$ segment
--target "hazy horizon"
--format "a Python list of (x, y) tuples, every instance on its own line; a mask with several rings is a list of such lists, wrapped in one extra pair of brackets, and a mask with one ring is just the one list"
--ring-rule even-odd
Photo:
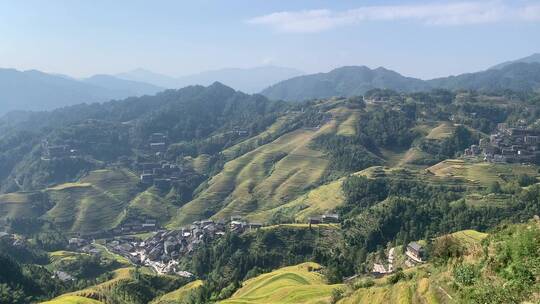
[(192, 3), (169, 1), (146, 2), (142, 1), (35, 1), (0, 1), (0, 20), (7, 26), (0, 27), (0, 67), (22, 70), (34, 69), (54, 74), (62, 74), (79, 78), (99, 74), (115, 74), (142, 68), (153, 72), (176, 77), (225, 68), (248, 68), (270, 65), (297, 69), (306, 73), (325, 72), (344, 65), (365, 65), (371, 68), (382, 66), (408, 76), (425, 79), (483, 70), (502, 62), (527, 56), (540, 51), (540, 39), (531, 39), (540, 33), (540, 1), (364, 1), (360, 3), (353, 1), (291, 1), (284, 3), (261, 1), (237, 1), (233, 2), (199, 1)]

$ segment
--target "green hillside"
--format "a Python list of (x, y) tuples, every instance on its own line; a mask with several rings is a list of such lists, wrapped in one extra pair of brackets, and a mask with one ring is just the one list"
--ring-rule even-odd
[[(538, 299), (538, 282), (532, 278), (538, 275), (538, 268), (532, 265), (538, 262), (539, 254), (538, 250), (540, 233), (540, 224), (536, 219), (525, 224), (512, 225), (500, 227), (490, 234), (481, 233), (473, 230), (465, 230), (435, 238), (428, 247), (429, 263), (411, 267), (404, 264), (404, 257), (401, 247), (396, 247), (395, 260), (397, 272), (381, 278), (374, 278), (368, 275), (360, 275), (345, 284), (330, 285), (321, 273), (321, 266), (314, 263), (307, 263), (278, 269), (243, 282), (241, 287), (228, 299), (219, 303), (330, 303), (332, 299), (341, 304), (420, 303), (535, 303)], [(528, 279), (522, 275), (529, 275)]]
[(311, 185), (319, 181), (327, 165), (322, 153), (309, 148), (308, 143), (318, 132), (305, 130), (299, 130), (283, 136), (274, 141), (225, 164), (223, 171), (211, 179), (208, 183), (208, 187), (193, 201), (187, 204), (179, 210), (178, 224), (184, 224), (209, 214), (211, 215), (217, 212), (216, 217), (224, 217), (234, 213), (244, 214), (278, 205), (283, 201), (292, 198)]
[(426, 169), (429, 172), (438, 177), (449, 177), (462, 179), (468, 182), (481, 185), (485, 187), (494, 182), (503, 182), (515, 178), (521, 174), (525, 174), (531, 176), (536, 176), (538, 173), (536, 166), (515, 164), (495, 164), (483, 162), (479, 162), (449, 159), (441, 162)]
[(324, 276), (318, 272), (322, 267), (315, 263), (306, 263), (298, 265), (282, 268), (272, 272), (264, 274), (244, 282), (239, 290), (230, 298), (219, 303), (227, 304), (240, 303), (277, 303), (329, 303), (333, 290), (339, 288), (343, 288), (342, 284), (331, 285), (327, 285)]
[[(74, 302), (95, 300), (107, 303), (165, 303), (181, 301), (190, 304), (223, 301), (227, 303), (325, 303), (340, 300), (345, 303), (449, 303), (471, 294), (478, 298), (494, 293), (485, 274), (498, 284), (505, 280), (524, 279), (518, 283), (527, 287), (532, 276), (519, 263), (505, 264), (513, 259), (532, 269), (535, 264), (508, 248), (502, 258), (493, 238), (505, 239), (499, 224), (522, 222), (540, 213), (538, 167), (532, 158), (530, 164), (485, 162), (482, 155), (464, 155), (464, 150), (495, 133), (500, 123), (538, 130), (537, 105), (531, 96), (484, 95), (473, 92), (434, 91), (404, 94), (389, 90), (372, 90), (364, 97), (339, 97), (294, 104), (269, 101), (261, 96), (250, 96), (217, 84), (207, 88), (193, 87), (149, 97), (56, 111), (31, 117), (41, 129), (32, 135), (35, 145), (32, 152), (19, 157), (1, 182), (3, 191), (20, 191), (0, 194), (0, 218), (4, 240), (0, 248), (9, 258), (20, 257), (18, 276), (34, 271), (43, 289), (35, 291), (34, 280), (22, 282), (0, 271), (0, 283), (17, 292), (22, 284), (23, 296), (43, 301), (59, 295), (54, 301)], [(135, 218), (155, 218), (160, 227), (179, 228), (201, 219), (228, 220), (231, 215), (242, 215), (247, 221), (264, 223), (261, 229), (210, 231), (203, 237), (181, 241), (178, 268), (193, 273), (198, 281), (192, 283), (176, 277), (151, 275), (145, 268), (120, 268), (132, 266), (125, 257), (108, 252), (104, 245), (93, 245), (102, 252), (99, 259), (66, 246), (71, 235), (86, 235), (118, 227)], [(397, 266), (405, 269), (388, 278), (372, 279), (365, 276), (394, 246)], [(414, 239), (425, 245), (431, 254), (429, 263), (411, 268), (405, 263), (404, 246)], [(9, 143), (0, 139), (1, 159), (13, 158), (25, 134), (13, 133)], [(47, 143), (76, 147), (70, 157), (51, 157)], [(143, 183), (138, 177), (150, 167), (157, 167), (155, 178), (170, 177), (170, 182)], [(308, 225), (306, 218), (336, 212), (340, 222)], [(49, 280), (57, 269), (76, 276), (78, 280), (61, 283)], [(147, 144), (154, 135), (167, 142), (164, 150), (156, 153)], [(436, 248), (439, 239), (452, 241), (449, 259)], [(476, 275), (474, 283), (464, 281), (454, 273), (461, 271)], [(513, 289), (505, 290), (516, 297), (526, 298), (526, 291), (509, 284)], [(485, 294), (473, 292), (471, 285)], [(536, 140), (530, 136), (520, 142)], [(155, 234), (157, 239), (169, 234)], [(357, 279), (344, 280), (357, 274)]]
[(55, 299), (54, 299), (50, 301), (42, 302), (42, 304), (102, 304), (103, 302), (83, 297), (77, 296), (62, 296), (62, 297)]
[(151, 304), (169, 304), (180, 303), (194, 290), (202, 286), (204, 282), (200, 280), (196, 280), (183, 286), (180, 288), (157, 298), (152, 301)]
[(131, 268), (121, 268), (114, 271), (112, 279), (96, 285), (77, 291), (62, 295), (46, 303), (62, 304), (65, 303), (80, 303), (72, 301), (81, 301), (82, 304), (91, 303), (129, 303), (146, 304), (163, 293), (167, 293), (179, 288), (189, 282), (186, 279), (164, 275), (160, 276), (153, 274), (143, 268), (139, 269)]
[[(225, 163), (223, 170), (209, 180), (206, 186), (193, 201), (189, 202), (179, 210), (177, 218), (172, 222), (176, 225), (188, 223), (193, 220), (208, 216), (219, 218), (227, 217), (233, 214), (259, 214), (260, 219), (268, 219), (263, 212), (280, 206), (304, 193), (310, 188), (318, 184), (328, 168), (328, 160), (325, 153), (314, 148), (314, 140), (321, 135), (345, 132), (350, 135), (354, 134), (354, 130), (351, 126), (351, 119), (356, 119), (355, 112), (349, 113), (339, 106), (332, 106), (328, 114), (331, 118), (328, 122), (317, 128), (302, 128), (287, 133), (270, 142)], [(234, 155), (245, 146), (249, 146), (258, 138), (253, 138), (223, 151), (225, 155)], [(279, 121), (259, 136), (270, 136), (283, 122)], [(322, 102), (321, 107), (326, 104)]]
[(136, 176), (132, 173), (126, 170), (100, 170), (90, 172), (87, 176), (82, 178), (79, 182), (75, 183), (62, 184), (45, 190), (54, 206), (45, 214), (45, 218), (49, 219), (60, 227), (73, 231), (86, 232), (93, 232), (113, 228), (121, 222), (125, 214), (125, 209), (128, 205), (132, 197), (136, 194), (138, 181)]
[(46, 200), (42, 194), (38, 192), (20, 192), (18, 193), (0, 194), (0, 224), (4, 223), (7, 218), (33, 218), (41, 216), (47, 209)]
[[(538, 238), (540, 234), (540, 225), (536, 220), (525, 224), (507, 226), (489, 235), (470, 230), (457, 232), (437, 239), (431, 249), (431, 261), (427, 264), (407, 269), (397, 278), (396, 274), (380, 279), (359, 278), (349, 285), (350, 289), (339, 303), (481, 303), (535, 303), (538, 299), (537, 291), (539, 287), (536, 281), (523, 281), (523, 274), (534, 276), (538, 274), (537, 267), (529, 267), (538, 261), (538, 246)], [(450, 257), (448, 250), (456, 250)]]
[(300, 196), (292, 201), (278, 207), (260, 212), (255, 212), (248, 215), (247, 218), (259, 221), (275, 218), (276, 219), (287, 219), (291, 221), (300, 221), (305, 222), (309, 216), (318, 216), (329, 212), (342, 205), (345, 198), (341, 188), (343, 179), (341, 179), (318, 187)]

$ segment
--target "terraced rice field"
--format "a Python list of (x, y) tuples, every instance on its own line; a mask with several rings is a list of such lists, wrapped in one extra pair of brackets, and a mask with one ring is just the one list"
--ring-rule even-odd
[(249, 215), (248, 219), (259, 221), (263, 221), (271, 217), (272, 214), (279, 213), (294, 215), (295, 219), (301, 222), (305, 221), (308, 217), (313, 216), (321, 215), (333, 210), (344, 203), (345, 197), (341, 188), (344, 178), (338, 180), (325, 185), (320, 186), (304, 194), (290, 202), (276, 208)]
[(39, 193), (26, 192), (22, 193), (14, 193), (4, 194), (0, 195), (0, 222), (8, 218), (20, 218), (24, 217), (28, 218), (37, 217), (41, 216), (46, 210), (44, 210), (44, 206), (42, 206)]
[(317, 130), (300, 129), (286, 134), (271, 142), (226, 163), (223, 170), (209, 181), (207, 188), (202, 191), (197, 198), (183, 206), (172, 226), (185, 224), (194, 220), (214, 215), (215, 218), (224, 218), (234, 214), (240, 214), (255, 213), (274, 208), (294, 199), (305, 192), (310, 187), (319, 181), (328, 165), (328, 161), (322, 152), (311, 149), (309, 144), (315, 137), (328, 132), (335, 132), (335, 122), (331, 122)]
[(169, 220), (171, 215), (174, 211), (175, 207), (170, 204), (157, 193), (157, 190), (151, 188), (136, 196), (129, 204), (127, 208), (127, 214), (143, 214), (155, 219), (161, 222), (165, 222)]
[(135, 187), (138, 182), (138, 177), (133, 173), (127, 170), (121, 169), (123, 170), (97, 170), (91, 172), (80, 180), (80, 183), (89, 183), (95, 188), (103, 191), (111, 195), (120, 200), (126, 201), (133, 197), (136, 192)]
[(79, 187), (84, 188), (90, 187), (93, 185), (90, 183), (65, 183), (63, 184), (57, 185), (53, 187), (48, 188), (48, 190), (57, 191), (58, 191), (75, 188)]
[(507, 204), (512, 197), (512, 194), (497, 194), (491, 193), (486, 195), (479, 193), (471, 193), (465, 197), (465, 201), (467, 205), (474, 207), (489, 206), (503, 206)]
[(264, 141), (269, 138), (275, 138), (279, 133), (283, 127), (295, 119), (297, 115), (290, 114), (292, 115), (286, 115), (278, 118), (268, 129), (261, 133), (244, 141), (226, 149), (222, 153), (227, 159), (231, 159), (239, 154), (241, 150), (250, 149), (255, 149), (251, 147), (257, 147), (257, 142), (261, 140)]
[[(115, 271), (113, 279), (97, 285), (78, 291), (62, 295), (46, 303), (49, 304), (79, 303), (84, 304), (107, 303), (108, 294), (120, 280), (131, 280), (131, 274), (132, 268), (122, 268)], [(69, 302), (71, 301), (82, 301), (80, 302)]]
[(315, 271), (320, 269), (320, 265), (313, 263), (305, 263), (298, 265), (279, 269), (275, 271), (258, 276), (243, 283), (243, 286), (230, 298), (219, 303), (226, 304), (233, 304), (240, 303), (245, 304), (268, 303), (328, 303), (331, 297), (333, 290), (337, 288), (344, 288), (343, 284), (328, 285), (324, 276)]
[(210, 157), (210, 156), (206, 154), (202, 154), (195, 158), (190, 158), (189, 156), (188, 160), (190, 160), (194, 170), (199, 173), (202, 174), (207, 170)]
[[(283, 228), (300, 229), (307, 229), (311, 226), (310, 225), (306, 223), (296, 223), (292, 224), (279, 224), (267, 226), (265, 226), (261, 228), (262, 230), (279, 229)], [(339, 225), (334, 223), (332, 224), (312, 224), (311, 227), (314, 228), (319, 228), (319, 229), (331, 231), (332, 230), (337, 230), (339, 229)]]
[(445, 122), (432, 129), (426, 137), (426, 139), (438, 139), (438, 140), (450, 137), (453, 133), (456, 127), (452, 124), (448, 123)]
[(498, 164), (483, 162), (470, 162), (462, 160), (446, 160), (428, 168), (427, 170), (436, 176), (460, 178), (472, 183), (477, 183), (483, 186), (487, 186), (493, 182), (504, 182), (505, 179), (514, 177), (520, 174), (525, 174), (533, 176), (537, 176), (537, 172), (535, 166), (531, 166), (518, 164)]
[(52, 263), (53, 263), (64, 260), (74, 260), (78, 258), (78, 256), (84, 255), (88, 255), (89, 254), (67, 251), (56, 251), (54, 252), (48, 253)]
[(22, 193), (13, 193), (1, 194), (0, 197), (0, 204), (22, 204), (29, 203), (31, 200), (32, 193), (24, 193), (20, 192)]
[(182, 303), (183, 299), (192, 291), (198, 288), (203, 285), (203, 280), (196, 280), (176, 290), (166, 294), (152, 301), (150, 304), (165, 304)]
[(341, 304), (384, 304), (388, 303), (397, 304), (426, 304), (455, 303), (453, 297), (449, 292), (449, 288), (445, 285), (446, 275), (443, 273), (429, 274), (423, 266), (407, 270), (404, 272), (413, 275), (411, 279), (402, 280), (394, 284), (389, 284), (386, 277), (374, 280), (374, 286), (366, 288), (360, 288), (348, 295), (337, 303)]
[(62, 227), (73, 231), (86, 232), (92, 232), (115, 227), (121, 221), (125, 209), (131, 199), (136, 193), (137, 179), (135, 175), (125, 170), (101, 170), (91, 172), (89, 175), (81, 179), (79, 183), (75, 183), (63, 184), (46, 190), (51, 201), (55, 204), (53, 208), (48, 211), (45, 216)]
[(476, 245), (480, 244), (482, 240), (486, 238), (488, 234), (480, 232), (473, 230), (463, 230), (451, 234), (451, 236), (457, 238), (460, 242), (466, 246)]
[[(337, 135), (348, 136), (352, 136), (356, 135), (356, 128), (360, 116), (360, 112), (356, 110), (352, 110), (346, 109), (345, 119), (341, 122), (340, 122), (338, 126)], [(338, 113), (342, 115), (344, 114), (340, 113)]]
[(57, 298), (50, 301), (44, 302), (41, 303), (43, 304), (103, 304), (103, 302), (83, 297), (77, 296), (62, 296), (64, 297)]
[(401, 159), (396, 159), (394, 158), (392, 163), (389, 165), (396, 164), (396, 166), (405, 166), (405, 165), (413, 163), (431, 156), (429, 154), (423, 151), (416, 147), (412, 147), (408, 150), (407, 150), (403, 156), (401, 156)]

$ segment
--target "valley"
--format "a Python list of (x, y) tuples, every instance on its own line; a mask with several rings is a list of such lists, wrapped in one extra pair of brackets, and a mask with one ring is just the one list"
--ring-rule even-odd
[[(36, 145), (18, 159), (1, 181), (0, 222), (7, 233), (3, 245), (7, 252), (32, 251), (26, 259), (15, 258), (15, 267), (33, 267), (56, 278), (57, 291), (51, 296), (28, 289), (21, 291), (47, 303), (268, 303), (269, 299), (278, 303), (450, 303), (466, 298), (465, 286), (456, 287), (454, 273), (458, 261), (478, 261), (485, 232), (497, 234), (501, 223), (529, 221), (538, 213), (539, 169), (535, 157), (494, 160), (487, 158), (489, 146), (502, 122), (527, 135), (529, 155), (535, 155), (536, 118), (529, 109), (537, 105), (528, 99), (518, 101), (501, 96), (445, 91), (406, 94), (376, 89), (361, 97), (335, 97), (294, 104), (267, 100), (259, 95), (247, 95), (218, 84), (207, 87), (191, 87), (151, 97), (109, 102), (78, 114), (79, 108), (55, 110), (42, 118), (12, 125), (8, 136), (0, 137), (0, 144), (10, 142), (4, 153), (16, 153), (24, 144), (11, 137), (30, 136)], [(428, 257), (420, 262), (407, 257), (404, 249), (417, 241)], [(458, 250), (451, 246), (448, 258), (434, 246), (441, 239), (450, 238)], [(50, 126), (28, 135), (26, 128), (29, 123)], [(206, 106), (213, 106), (213, 112), (203, 113)], [(35, 284), (44, 284), (38, 277)]]
[(540, 0), (392, 1), (130, 1), (0, 0), (0, 304), (540, 304), (540, 39)]

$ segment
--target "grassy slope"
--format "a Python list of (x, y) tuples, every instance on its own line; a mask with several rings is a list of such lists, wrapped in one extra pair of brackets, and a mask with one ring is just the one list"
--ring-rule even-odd
[(443, 122), (436, 127), (430, 130), (431, 131), (427, 134), (426, 139), (442, 139), (450, 137), (454, 131), (456, 127), (453, 125), (447, 122)]
[(202, 280), (196, 280), (176, 290), (166, 294), (152, 301), (151, 304), (166, 304), (181, 303), (184, 297), (185, 297), (193, 290), (202, 286), (203, 282)]
[(53, 208), (47, 212), (46, 217), (68, 230), (83, 232), (91, 232), (114, 227), (119, 223), (130, 200), (135, 194), (137, 183), (137, 177), (132, 173), (126, 170), (99, 170), (92, 172), (77, 183), (72, 183), (60, 185), (46, 190), (50, 198), (55, 204)]
[(129, 204), (127, 208), (127, 213), (142, 214), (149, 216), (163, 223), (169, 220), (172, 214), (174, 214), (176, 207), (171, 204), (170, 201), (161, 197), (158, 190), (154, 188), (150, 188), (145, 191), (137, 195)]
[(309, 145), (312, 139), (321, 134), (334, 131), (335, 124), (329, 123), (317, 131), (301, 129), (288, 133), (269, 143), (226, 163), (223, 170), (209, 181), (208, 186), (198, 197), (180, 209), (175, 224), (181, 225), (210, 215), (216, 212), (215, 218), (226, 217), (234, 213), (246, 214), (252, 212), (273, 208), (293, 199), (320, 180), (328, 164), (322, 152), (311, 149)]
[(477, 184), (484, 187), (495, 181), (499, 182), (503, 182), (505, 178), (514, 177), (520, 174), (537, 175), (537, 167), (533, 166), (516, 164), (497, 164), (482, 162), (475, 162), (460, 160), (446, 160), (428, 168), (427, 170), (436, 176), (443, 177), (448, 177), (464, 179), (468, 182)]
[(22, 192), (20, 193), (14, 193), (4, 194), (0, 195), (0, 222), (4, 221), (7, 218), (37, 217), (43, 214), (43, 210), (34, 204), (39, 194), (31, 192)]
[(320, 269), (320, 265), (313, 263), (304, 263), (299, 265), (282, 268), (275, 271), (258, 276), (243, 283), (243, 286), (230, 298), (220, 303), (226, 304), (241, 303), (247, 304), (252, 303), (328, 303), (334, 289), (337, 288), (343, 288), (343, 285), (327, 285), (324, 276), (313, 270)]
[[(435, 303), (454, 303), (457, 297), (456, 292), (451, 286), (451, 265), (447, 266), (437, 266), (428, 263), (405, 270), (405, 272), (410, 278), (402, 280), (395, 284), (389, 284), (387, 278), (374, 279), (374, 286), (353, 290), (349, 289), (349, 294), (338, 304), (372, 304), (395, 303), (424, 303), (428, 304)], [(466, 259), (471, 260), (478, 259), (481, 248), (481, 242), (489, 235), (472, 230), (464, 230), (451, 234), (461, 245), (467, 248), (468, 253)], [(401, 252), (401, 247), (396, 248), (395, 267), (403, 267), (404, 258)], [(358, 278), (359, 282), (366, 278)]]
[(263, 139), (275, 137), (284, 126), (294, 120), (297, 117), (294, 115), (286, 115), (279, 118), (266, 130), (257, 135), (228, 148), (223, 151), (223, 155), (228, 159), (232, 158), (246, 148), (256, 146), (258, 141)]
[(104, 303), (99, 301), (83, 297), (77, 296), (64, 296), (45, 302), (41, 303), (43, 304), (99, 304)]
[(78, 258), (80, 256), (89, 256), (89, 254), (61, 250), (63, 251), (58, 251), (50, 252), (49, 255), (51, 262), (52, 263), (56, 263), (62, 261), (70, 260), (74, 260)]
[[(319, 183), (330, 162), (321, 151), (314, 150), (311, 146), (313, 139), (326, 133), (351, 136), (356, 133), (355, 125), (360, 115), (360, 111), (343, 106), (342, 101), (330, 100), (317, 105), (332, 118), (319, 129), (300, 129), (284, 134), (272, 142), (261, 146), (241, 156), (228, 161), (221, 172), (209, 180), (208, 185), (195, 199), (181, 208), (170, 226), (177, 226), (205, 217), (223, 218), (235, 214), (250, 215), (250, 218), (263, 221), (268, 219), (276, 210), (291, 210), (306, 209), (297, 216), (301, 220), (308, 216), (333, 209), (343, 201), (342, 194), (339, 188), (340, 182), (326, 185), (308, 192), (312, 188)], [(275, 134), (283, 124), (294, 118), (292, 113), (279, 119), (266, 131), (255, 137), (238, 144), (224, 151), (226, 158), (231, 157), (244, 148), (252, 146), (258, 140)]]
[(341, 186), (344, 178), (318, 187), (304, 194), (290, 202), (278, 207), (258, 213), (250, 214), (247, 219), (258, 220), (263, 220), (271, 217), (271, 215), (280, 212), (288, 214), (295, 214), (295, 219), (298, 221), (305, 221), (310, 216), (320, 215), (330, 211), (343, 204), (345, 199)]
[[(131, 274), (132, 268), (122, 268), (115, 271), (113, 279), (97, 285), (78, 291), (62, 295), (49, 302), (52, 303), (57, 304), (70, 303), (78, 303), (76, 302), (69, 302), (70, 299), (88, 299), (90, 302), (81, 302), (82, 304), (91, 303), (107, 303), (108, 294), (120, 280), (131, 280)], [(90, 301), (94, 300), (94, 302)]]

